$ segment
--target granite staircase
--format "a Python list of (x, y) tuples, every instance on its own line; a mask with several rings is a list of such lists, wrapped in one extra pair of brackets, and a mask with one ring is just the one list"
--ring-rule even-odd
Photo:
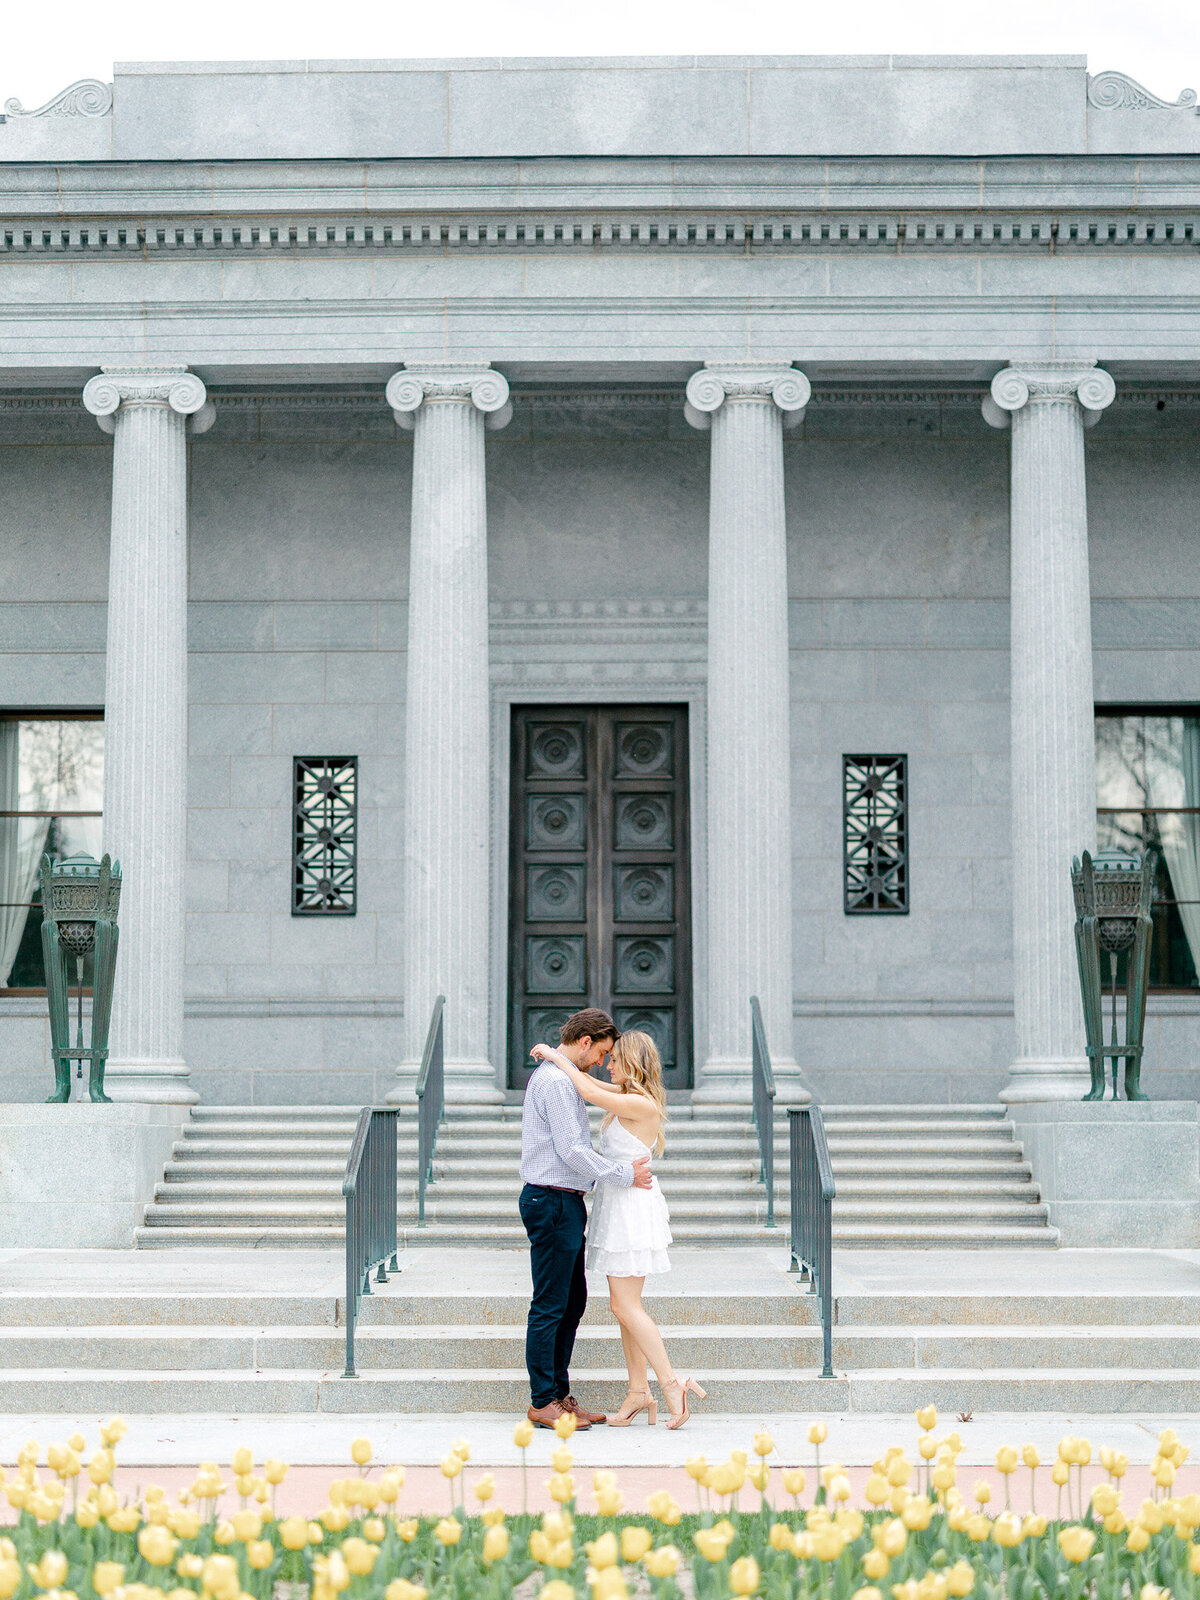
[[(999, 1106), (829, 1106), (824, 1112), (838, 1192), (834, 1210), (834, 1248), (1053, 1247), (1058, 1238), (1012, 1129)], [(255, 1248), (339, 1246), (343, 1237), (342, 1174), (358, 1110), (352, 1107), (196, 1107), (182, 1133), (136, 1239), (139, 1249), (215, 1245)], [(677, 1248), (781, 1244), (787, 1237), (788, 1177), (786, 1116), (777, 1114), (775, 1230), (766, 1227), (766, 1194), (757, 1179), (758, 1151), (747, 1105), (673, 1104), (666, 1153), (657, 1166), (670, 1205)], [(526, 1241), (517, 1213), (520, 1112), (519, 1106), (452, 1106), (437, 1143), (434, 1186), (427, 1192), (425, 1228), (416, 1226), (416, 1114), (400, 1116), (398, 1206), (403, 1246), (522, 1247)]]
[[(405, 1252), (398, 1275), (362, 1304), (355, 1380), (344, 1380), (344, 1310), (336, 1252), (265, 1252), (231, 1262), (229, 1252), (208, 1250), (171, 1262), (128, 1253), (90, 1282), (59, 1283), (43, 1268), (0, 1289), (0, 1405), (7, 1415), (199, 1414), (248, 1418), (256, 1415), (521, 1413), (529, 1398), (522, 1357), (528, 1293), (527, 1264), (520, 1253), (457, 1249), (453, 1275), (437, 1250)], [(1035, 1412), (1161, 1415), (1177, 1423), (1200, 1410), (1200, 1292), (1103, 1282), (1076, 1251), (1043, 1259), (1001, 1250), (981, 1256), (977, 1273), (950, 1268), (944, 1251), (924, 1258), (926, 1269), (896, 1274), (893, 1255), (861, 1255), (835, 1286), (834, 1379), (818, 1377), (820, 1337), (814, 1300), (785, 1271), (782, 1251), (679, 1251), (671, 1278), (646, 1295), (677, 1363), (709, 1389), (704, 1413), (754, 1419), (817, 1413), (906, 1413), (932, 1401), (944, 1415)], [(591, 1301), (576, 1347), (572, 1386), (592, 1405), (615, 1407), (624, 1391), (620, 1338), (602, 1295)]]

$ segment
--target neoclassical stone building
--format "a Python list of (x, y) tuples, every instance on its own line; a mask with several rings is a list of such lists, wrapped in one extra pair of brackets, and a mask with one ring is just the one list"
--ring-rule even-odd
[(1067, 866), (1088, 845), (1156, 843), (1163, 851), (1145, 1081), (1153, 1094), (1193, 1097), (1200, 1082), (1200, 123), (1193, 94), (1168, 101), (1073, 57), (131, 64), (33, 109), (8, 100), (0, 147), (0, 1095), (35, 1099), (48, 1085), (34, 867), (42, 850), (110, 849), (126, 878), (110, 1087), (125, 1099), (357, 1103), (405, 1092), (437, 992), (445, 993), (452, 1093), (477, 1100), (520, 1087), (527, 1044), (584, 1001), (657, 1034), (673, 1087), (723, 1099), (747, 1088), (750, 993), (759, 994), (782, 1091), (836, 1101), (1028, 1100), (1076, 1093), (1084, 1073)]

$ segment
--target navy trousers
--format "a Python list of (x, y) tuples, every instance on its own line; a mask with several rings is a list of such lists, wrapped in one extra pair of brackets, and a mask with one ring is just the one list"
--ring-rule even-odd
[(538, 1409), (563, 1398), (570, 1393), (569, 1366), (577, 1329), (587, 1304), (587, 1290), (584, 1263), (586, 1209), (582, 1195), (526, 1183), (522, 1190), (518, 1207), (530, 1242), (533, 1293), (527, 1322), (526, 1357), (533, 1406)]

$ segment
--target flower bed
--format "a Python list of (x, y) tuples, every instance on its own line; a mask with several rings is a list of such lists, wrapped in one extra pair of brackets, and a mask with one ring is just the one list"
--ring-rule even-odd
[[(114, 1418), (85, 1464), (82, 1436), (48, 1448), (42, 1472), (40, 1447), (31, 1441), (2, 1487), (18, 1519), (0, 1543), (0, 1600), (306, 1600), (510, 1600), (617, 1600), (650, 1593), (661, 1600), (807, 1597), (838, 1600), (945, 1600), (951, 1596), (1117, 1600), (1198, 1599), (1200, 1495), (1174, 1496), (1175, 1475), (1188, 1453), (1170, 1429), (1162, 1434), (1151, 1471), (1157, 1490), (1136, 1508), (1122, 1506), (1121, 1481), (1129, 1463), (1116, 1451), (1097, 1452), (1107, 1477), (1084, 1498), (1083, 1471), (1093, 1458), (1088, 1440), (1066, 1437), (1047, 1473), (1032, 1446), (1002, 1448), (995, 1463), (1007, 1490), (1015, 1474), (1029, 1472), (1032, 1504), (1042, 1492), (1049, 1509), (1024, 1515), (993, 1505), (989, 1483), (959, 1484), (957, 1433), (935, 1440), (936, 1412), (918, 1411), (915, 1460), (894, 1444), (876, 1462), (857, 1507), (844, 1469), (820, 1462), (825, 1424), (811, 1426), (812, 1469), (775, 1466), (775, 1441), (756, 1433), (752, 1449), (715, 1464), (695, 1456), (687, 1464), (697, 1503), (684, 1509), (666, 1489), (650, 1496), (647, 1516), (624, 1516), (618, 1475), (599, 1471), (592, 1479), (599, 1515), (576, 1515), (570, 1416), (563, 1419), (548, 1489), (559, 1509), (540, 1517), (492, 1505), (495, 1482), (485, 1473), (470, 1485), (477, 1510), (466, 1510), (467, 1442), (457, 1444), (442, 1462), (448, 1502), (441, 1518), (404, 1516), (404, 1468), (374, 1469), (369, 1441), (353, 1444), (354, 1476), (330, 1482), (328, 1504), (315, 1519), (277, 1514), (275, 1497), (289, 1469), (275, 1460), (256, 1470), (250, 1449), (236, 1451), (228, 1484), (218, 1466), (207, 1463), (175, 1502), (154, 1486), (123, 1500), (115, 1486), (115, 1448), (126, 1427)], [(533, 1430), (523, 1421), (513, 1435), (524, 1468)]]

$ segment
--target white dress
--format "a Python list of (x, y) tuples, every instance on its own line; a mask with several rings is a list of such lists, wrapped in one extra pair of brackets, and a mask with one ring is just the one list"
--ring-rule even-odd
[[(667, 1204), (655, 1176), (649, 1190), (598, 1182), (594, 1190), (587, 1234), (586, 1269), (616, 1277), (642, 1277), (670, 1272), (667, 1250), (672, 1241)], [(601, 1131), (599, 1153), (615, 1161), (630, 1161), (652, 1154), (651, 1149), (614, 1119)]]

